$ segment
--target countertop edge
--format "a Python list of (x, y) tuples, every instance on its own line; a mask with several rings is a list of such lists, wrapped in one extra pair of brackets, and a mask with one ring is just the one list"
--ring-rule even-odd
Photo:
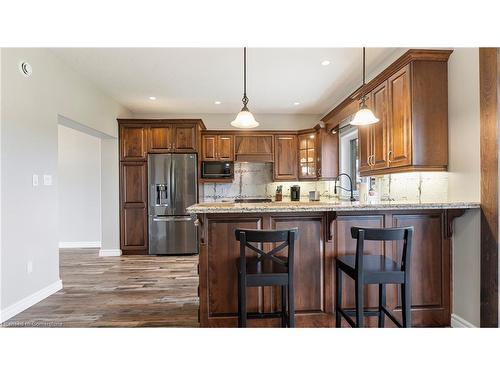
[(305, 202), (301, 203), (291, 203), (288, 205), (281, 203), (274, 205), (271, 203), (225, 203), (215, 202), (213, 203), (203, 203), (190, 206), (185, 210), (190, 214), (230, 213), (286, 212), (295, 212), (299, 213), (304, 212), (361, 211), (385, 211), (408, 210), (437, 209), (473, 209), (480, 208), (480, 203), (476, 202), (442, 202), (420, 203), (386, 203), (367, 205), (334, 204), (324, 203), (326, 204)]

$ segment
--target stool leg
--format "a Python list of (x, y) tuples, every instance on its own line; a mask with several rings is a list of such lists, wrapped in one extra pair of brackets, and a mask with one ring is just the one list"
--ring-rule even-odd
[(239, 287), (238, 296), (239, 296), (238, 300), (239, 304), (238, 313), (239, 327), (241, 328), (246, 327), (247, 314), (246, 311), (246, 280), (243, 280), (240, 273), (239, 275), (239, 283), (238, 281)]
[(336, 287), (336, 297), (335, 310), (336, 328), (340, 328), (341, 326), (341, 315), (339, 311), (341, 309), (342, 293), (342, 276), (340, 268), (336, 265), (335, 279)]
[(401, 285), (402, 301), (402, 316), (403, 320), (402, 324), (404, 328), (410, 328), (411, 326), (411, 296), (410, 285), (409, 283), (405, 283)]
[(386, 291), (385, 284), (379, 284), (379, 308), (378, 327), (382, 329), (385, 325), (385, 314), (382, 309), (382, 307), (385, 307), (386, 303)]
[(356, 327), (361, 329), (364, 325), (364, 314), (363, 293), (363, 283), (358, 280), (355, 280), (355, 289), (356, 311)]
[(288, 327), (290, 328), (294, 328), (295, 326), (295, 319), (294, 298), (294, 293), (293, 280), (289, 280), (288, 291)]
[(282, 316), (282, 327), (285, 328), (287, 327), (287, 318), (286, 314), (287, 308), (286, 309), (287, 303), (287, 289), (286, 285), (282, 285), (281, 288), (281, 296)]

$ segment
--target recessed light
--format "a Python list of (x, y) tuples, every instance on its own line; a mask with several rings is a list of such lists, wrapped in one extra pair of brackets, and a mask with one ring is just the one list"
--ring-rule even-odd
[(152, 96), (150, 96), (149, 99), (154, 101), (154, 100), (158, 99), (156, 97)]
[(296, 106), (300, 105), (300, 102), (294, 102), (293, 105)]
[(325, 60), (321, 62), (321, 65), (324, 66), (328, 66), (331, 62), (329, 60)]
[(214, 104), (216, 105), (220, 105), (221, 103), (221, 101), (215, 101)]

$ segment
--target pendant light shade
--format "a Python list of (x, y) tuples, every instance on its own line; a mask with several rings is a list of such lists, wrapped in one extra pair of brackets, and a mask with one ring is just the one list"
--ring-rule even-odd
[(259, 126), (259, 124), (255, 119), (253, 115), (248, 109), (249, 108), (244, 107), (238, 114), (235, 119), (235, 120), (231, 122), (231, 125), (238, 128), (247, 128), (245, 129), (253, 128)]
[(379, 120), (373, 113), (369, 108), (367, 108), (366, 104), (363, 102), (360, 109), (356, 113), (350, 123), (352, 125), (356, 125), (361, 126), (374, 124), (378, 122), (379, 122)]
[[(366, 98), (365, 95), (362, 96), (360, 109), (356, 113), (350, 123), (351, 125), (364, 126), (374, 124), (380, 121), (374, 114), (367, 106), (365, 102)], [(365, 48), (363, 47), (363, 87), (365, 84)]]
[(246, 94), (246, 46), (244, 49), (244, 92), (242, 101), (243, 103), (243, 107), (236, 117), (234, 121), (231, 122), (231, 126), (239, 128), (248, 129), (257, 127), (259, 124), (255, 119), (253, 115), (249, 110), (247, 106), (249, 100)]

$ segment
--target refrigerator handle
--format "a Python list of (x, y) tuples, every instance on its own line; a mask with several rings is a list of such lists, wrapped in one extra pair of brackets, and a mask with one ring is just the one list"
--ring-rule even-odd
[(176, 195), (175, 186), (175, 161), (173, 155), (172, 155), (171, 159), (170, 178), (170, 192), (171, 204), (170, 206), (172, 210), (175, 210), (176, 205), (175, 202)]

